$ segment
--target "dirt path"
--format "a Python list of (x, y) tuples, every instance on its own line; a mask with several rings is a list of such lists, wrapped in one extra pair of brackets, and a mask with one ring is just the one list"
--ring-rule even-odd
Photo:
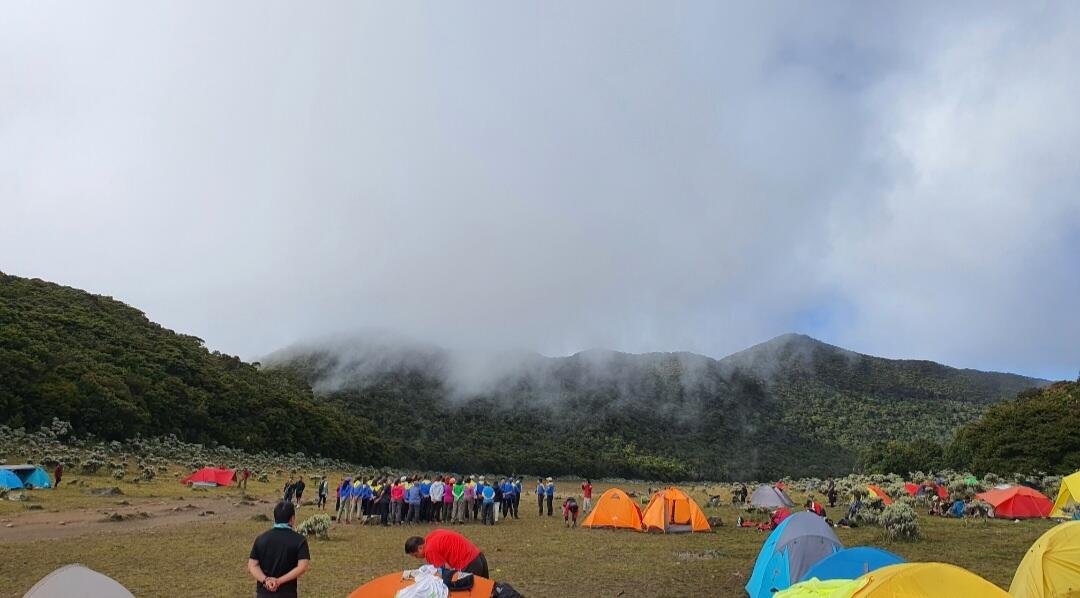
[(35, 511), (0, 517), (0, 543), (20, 542), (73, 537), (93, 534), (122, 533), (202, 521), (231, 520), (249, 517), (256, 513), (270, 511), (267, 501), (241, 501), (235, 497), (196, 497), (177, 499), (146, 499), (118, 497), (115, 505), (52, 512)]

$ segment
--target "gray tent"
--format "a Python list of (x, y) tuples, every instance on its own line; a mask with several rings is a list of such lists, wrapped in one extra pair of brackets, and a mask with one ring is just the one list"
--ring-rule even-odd
[(752, 506), (766, 508), (795, 507), (794, 503), (783, 491), (769, 485), (760, 485), (751, 496), (749, 501)]
[(133, 594), (116, 581), (109, 577), (78, 564), (71, 564), (59, 568), (43, 578), (25, 594), (23, 598), (134, 598)]
[(769, 535), (762, 547), (746, 589), (751, 598), (770, 598), (775, 591), (785, 589), (802, 578), (811, 567), (823, 559), (844, 548), (831, 528), (823, 518), (813, 513), (804, 511), (789, 516)]

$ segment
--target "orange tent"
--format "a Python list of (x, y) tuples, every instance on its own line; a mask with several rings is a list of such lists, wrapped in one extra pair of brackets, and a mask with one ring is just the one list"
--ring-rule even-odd
[[(394, 598), (399, 591), (413, 584), (413, 580), (403, 580), (401, 571), (379, 577), (361, 586), (349, 594), (348, 598)], [(492, 580), (475, 575), (473, 587), (467, 592), (463, 591), (455, 591), (452, 595), (456, 598), (490, 598), (495, 584)]]
[(598, 528), (620, 528), (642, 530), (642, 513), (637, 504), (623, 490), (616, 488), (611, 488), (602, 494), (591, 511), (582, 522), (581, 527)]
[(656, 493), (652, 498), (642, 516), (642, 526), (645, 531), (674, 532), (698, 532), (711, 531), (711, 527), (702, 511), (695, 501), (679, 489), (672, 487)]
[(879, 487), (874, 485), (867, 485), (867, 489), (873, 494), (881, 498), (885, 505), (891, 505), (893, 501), (886, 492)]

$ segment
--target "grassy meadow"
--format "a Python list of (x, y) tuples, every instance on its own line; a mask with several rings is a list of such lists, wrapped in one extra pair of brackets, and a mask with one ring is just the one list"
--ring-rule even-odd
[[(270, 524), (252, 520), (249, 512), (200, 517), (177, 524), (135, 530), (103, 523), (76, 537), (5, 540), (6, 524), (17, 526), (30, 514), (65, 519), (78, 512), (106, 511), (123, 499), (132, 505), (217, 499), (224, 505), (239, 502), (245, 493), (233, 488), (197, 492), (178, 484), (178, 470), (146, 483), (120, 482), (124, 496), (102, 497), (84, 495), (83, 489), (117, 485), (109, 476), (68, 476), (83, 481), (87, 486), (64, 484), (61, 489), (32, 491), (28, 502), (0, 501), (0, 596), (20, 596), (39, 579), (62, 564), (78, 562), (116, 578), (138, 596), (252, 596), (254, 583), (244, 570), (252, 540)], [(699, 486), (682, 487), (698, 500), (707, 514), (723, 517), (724, 525), (707, 534), (665, 535), (606, 530), (566, 529), (559, 515), (538, 517), (533, 496), (523, 497), (521, 518), (489, 527), (472, 524), (456, 527), (486, 552), (494, 579), (507, 582), (527, 596), (671, 596), (694, 595), (745, 596), (744, 586), (766, 533), (732, 526), (740, 513), (731, 506), (707, 507), (707, 493), (729, 496), (725, 489)], [(844, 545), (880, 545), (910, 560), (948, 562), (963, 566), (1006, 589), (1018, 563), (1032, 542), (1053, 524), (1048, 521), (958, 521), (921, 516), (924, 539), (914, 543), (885, 543), (880, 527), (835, 530)], [(300, 582), (302, 596), (340, 598), (374, 577), (420, 565), (404, 554), (403, 543), (409, 535), (422, 535), (433, 528), (429, 525), (386, 527), (335, 524), (329, 540), (309, 540), (313, 568)], [(274, 501), (284, 480), (275, 478), (269, 483), (250, 482), (247, 497)], [(560, 480), (558, 495), (580, 494), (580, 480)], [(272, 503), (256, 501), (252, 511), (270, 513)], [(645, 495), (645, 486), (628, 484), (619, 487)], [(594, 496), (598, 497), (611, 484), (597, 483)], [(310, 481), (304, 498), (315, 496), (315, 484)], [(302, 508), (301, 519), (315, 512), (313, 507)], [(332, 483), (341, 478), (331, 473)], [(797, 502), (805, 497), (794, 492)]]

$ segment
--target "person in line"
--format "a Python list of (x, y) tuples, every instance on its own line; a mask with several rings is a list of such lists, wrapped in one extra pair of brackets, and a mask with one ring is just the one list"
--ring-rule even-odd
[(390, 500), (391, 514), (391, 523), (396, 526), (401, 524), (402, 520), (404, 500), (405, 484), (406, 479), (403, 475), (398, 481), (394, 482), (391, 488)]
[(575, 498), (571, 496), (566, 499), (563, 504), (562, 507), (564, 518), (564, 525), (569, 527), (571, 524), (571, 516), (572, 518), (572, 527), (576, 528), (579, 508)]
[(503, 500), (503, 496), (502, 487), (505, 480), (504, 478), (492, 485), (494, 492), (494, 500), (493, 507), (495, 522), (497, 523), (500, 517), (500, 513), (502, 510), (504, 505)]
[(279, 597), (294, 598), (298, 596), (298, 579), (306, 573), (310, 565), (310, 554), (306, 538), (292, 529), (295, 525), (295, 506), (287, 501), (283, 501), (274, 506), (274, 526), (256, 538), (249, 555), (248, 570), (257, 583), (256, 590), (256, 597)]
[(63, 462), (58, 462), (54, 470), (54, 476), (55, 482), (53, 486), (53, 490), (59, 488), (64, 470)]
[(543, 480), (538, 479), (537, 487), (536, 488), (536, 492), (538, 503), (538, 515), (543, 516), (544, 503), (545, 497), (545, 488)]
[(593, 488), (590, 480), (587, 477), (585, 481), (582, 485), (583, 497), (583, 502), (582, 509), (587, 513), (591, 509), (592, 503), (592, 492)]
[(351, 510), (354, 518), (359, 522), (363, 522), (362, 513), (362, 507), (364, 492), (364, 481), (359, 474), (353, 480), (350, 493), (351, 499)]
[(495, 490), (491, 485), (481, 482), (482, 486), (481, 492), (483, 504), (483, 519), (482, 523), (486, 525), (495, 525), (496, 521), (494, 515), (494, 508)]
[(409, 506), (408, 518), (407, 522), (411, 524), (420, 522), (420, 512), (422, 501), (422, 488), (418, 479), (410, 485), (406, 491), (406, 500)]
[(463, 524), (466, 510), (465, 505), (465, 483), (459, 482), (454, 478), (450, 478), (451, 491), (453, 502), (452, 523), (457, 524)]
[(297, 507), (301, 506), (302, 495), (306, 487), (306, 485), (301, 475), (294, 487), (294, 492), (295, 502)]
[[(476, 485), (471, 475), (468, 480), (464, 485), (464, 492), (463, 496), (464, 504), (464, 520), (469, 521), (470, 519), (475, 520), (475, 515), (473, 514), (476, 495)], [(471, 513), (473, 516), (470, 518)]]
[(435, 522), (442, 522), (441, 513), (441, 506), (445, 489), (445, 485), (441, 478), (437, 477), (431, 485), (429, 489), (429, 499), (432, 510), (432, 520)]
[(503, 507), (502, 505), (504, 519), (513, 516), (514, 492), (513, 478), (508, 478), (503, 483), (502, 491)]
[(328, 481), (327, 476), (323, 475), (318, 487), (318, 498), (317, 505), (320, 510), (325, 511), (328, 494)]
[(514, 511), (514, 518), (518, 520), (519, 516), (520, 501), (523, 488), (523, 481), (521, 477), (518, 477), (514, 484), (514, 499), (513, 503)]
[(378, 511), (382, 526), (390, 526), (389, 518), (390, 514), (392, 498), (392, 488), (388, 479), (384, 478), (379, 481), (380, 490), (377, 497)]
[(449, 568), (487, 578), (490, 578), (488, 565), (485, 555), (470, 541), (462, 535), (452, 530), (436, 529), (423, 538), (416, 536), (408, 538), (405, 543), (405, 554), (424, 561), (438, 568)]
[[(430, 491), (434, 482), (426, 476), (420, 485), (421, 495), (421, 502), (420, 521), (425, 522), (429, 522), (433, 521), (432, 502)], [(435, 482), (439, 481), (439, 477), (435, 477)]]
[(338, 498), (337, 521), (340, 522), (350, 523), (352, 514), (352, 479), (349, 477), (345, 477), (338, 489)]
[(481, 521), (482, 517), (482, 507), (483, 501), (482, 492), (485, 481), (484, 475), (478, 477), (474, 491), (473, 518), (477, 521)]
[(552, 478), (548, 476), (545, 490), (547, 509), (547, 514), (549, 517), (553, 516), (553, 500), (555, 492), (555, 485)]
[(444, 486), (441, 517), (443, 522), (447, 523), (451, 521), (453, 506), (453, 501), (452, 484), (449, 477), (443, 477)]

